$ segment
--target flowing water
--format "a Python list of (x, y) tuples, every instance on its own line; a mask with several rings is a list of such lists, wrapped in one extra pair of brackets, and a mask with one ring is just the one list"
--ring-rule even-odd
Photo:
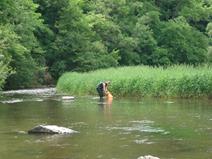
[[(75, 99), (63, 98), (62, 95), (56, 95), (54, 89), (47, 89), (43, 90), (21, 91), (14, 91), (4, 92), (0, 100), (0, 159), (136, 159), (140, 156), (149, 155), (160, 157), (162, 159), (212, 159), (212, 100), (163, 99), (145, 98), (124, 98), (126, 99), (115, 98), (109, 101), (105, 100), (100, 101), (97, 97), (76, 97)], [(26, 132), (35, 126), (42, 124), (46, 124), (62, 126), (78, 131), (80, 133), (69, 135), (30, 135)]]

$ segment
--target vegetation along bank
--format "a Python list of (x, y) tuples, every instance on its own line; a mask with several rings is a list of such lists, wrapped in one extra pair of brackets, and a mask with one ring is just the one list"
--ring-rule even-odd
[(115, 68), (103, 69), (91, 72), (83, 73), (70, 72), (62, 75), (59, 79), (57, 85), (57, 91), (67, 93), (73, 95), (97, 95), (96, 90), (96, 85), (101, 81), (108, 80), (112, 81), (109, 89), (115, 97), (122, 96), (136, 96), (140, 97), (143, 96), (166, 97), (212, 97), (212, 66), (202, 66), (196, 67), (181, 65), (175, 65), (167, 68), (159, 67), (140, 66), (120, 67)]
[[(44, 85), (54, 85), (62, 74), (66, 72), (85, 72), (121, 66), (135, 66), (139, 65), (158, 66), (167, 66), (179, 64), (193, 65), (212, 64), (212, 0), (146, 0), (0, 0), (0, 89), (7, 90), (40, 87)], [(122, 86), (119, 79), (114, 79), (112, 89), (117, 93), (128, 94), (128, 92), (119, 91), (118, 85)], [(148, 90), (142, 90), (138, 93), (149, 94), (150, 90), (153, 95), (158, 91), (148, 88)], [(133, 77), (134, 80), (143, 80), (151, 77)]]

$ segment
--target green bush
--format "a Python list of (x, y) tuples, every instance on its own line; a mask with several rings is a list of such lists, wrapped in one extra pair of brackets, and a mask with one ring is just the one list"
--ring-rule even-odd
[(137, 66), (129, 67), (124, 67), (104, 69), (86, 73), (79, 73), (73, 72), (65, 73), (58, 81), (57, 85), (57, 89), (59, 92), (63, 92), (75, 95), (96, 95), (96, 86), (100, 81), (109, 80), (111, 81), (111, 86), (110, 84), (109, 89), (114, 96), (144, 96), (167, 97), (210, 97), (212, 94), (212, 70), (211, 66), (201, 66), (197, 67), (181, 65), (177, 65), (166, 68), (160, 67)]

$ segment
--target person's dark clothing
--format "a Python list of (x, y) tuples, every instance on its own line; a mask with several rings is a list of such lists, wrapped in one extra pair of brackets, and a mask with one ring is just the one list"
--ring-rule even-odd
[(102, 82), (98, 84), (96, 89), (98, 93), (101, 98), (104, 97), (105, 92), (104, 91), (104, 83)]

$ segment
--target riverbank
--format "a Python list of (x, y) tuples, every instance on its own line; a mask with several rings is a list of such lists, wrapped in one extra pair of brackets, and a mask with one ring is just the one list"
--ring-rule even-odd
[(96, 95), (96, 86), (100, 81), (109, 80), (111, 81), (111, 85), (108, 87), (114, 96), (138, 96), (169, 97), (205, 97), (212, 98), (212, 66), (202, 66), (196, 67), (181, 65), (182, 66), (177, 66), (172, 66), (167, 68), (157, 67), (139, 66), (123, 67), (104, 69), (86, 73), (81, 73), (71, 72), (63, 74), (59, 79), (57, 85), (57, 91), (66, 93), (74, 95)]

